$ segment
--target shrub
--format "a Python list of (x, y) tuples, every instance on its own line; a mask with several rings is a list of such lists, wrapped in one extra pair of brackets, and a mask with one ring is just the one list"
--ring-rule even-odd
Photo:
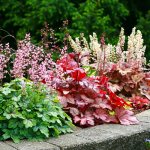
[(40, 30), (46, 21), (56, 32), (59, 37), (62, 37), (62, 33), (58, 29), (64, 20), (68, 19), (69, 23), (68, 29), (70, 33), (75, 36), (82, 32), (86, 34), (86, 36), (94, 31), (100, 33), (100, 34), (104, 32), (109, 36), (115, 37), (114, 33), (118, 32), (122, 22), (129, 13), (123, 3), (118, 0), (104, 0), (92, 1), (90, 0), (78, 1), (62, 0), (64, 1), (56, 0), (41, 0), (40, 2), (37, 0), (31, 0), (21, 1), (13, 0), (15, 1), (10, 0), (4, 1), (6, 0), (0, 0), (0, 9), (1, 13), (0, 26), (11, 33), (15, 35), (18, 39), (23, 38), (26, 33), (31, 33), (34, 40), (39, 41), (40, 37)]
[(72, 3), (67, 0), (59, 1), (61, 0), (54, 0), (46, 1), (48, 0), (43, 0), (39, 2), (38, 0), (33, 0), (19, 1), (15, 0), (13, 1), (9, 0), (5, 1), (3, 0), (0, 2), (0, 6), (1, 16), (3, 19), (3, 21), (0, 21), (1, 27), (13, 34), (19, 39), (24, 37), (26, 33), (31, 33), (36, 41), (40, 39), (40, 30), (45, 22), (47, 22), (55, 29), (59, 29), (58, 25), (62, 24), (62, 21), (70, 18), (70, 16), (75, 9)]
[(84, 33), (86, 37), (94, 32), (98, 33), (98, 37), (99, 36), (103, 33), (108, 34), (105, 36), (109, 37), (113, 37), (115, 38), (108, 38), (109, 41), (116, 42), (116, 36), (115, 36), (116, 32), (118, 32), (120, 27), (122, 26), (122, 22), (128, 14), (129, 13), (125, 6), (124, 7), (123, 3), (118, 0), (97, 0), (99, 1), (86, 0), (85, 2), (81, 3), (80, 4), (78, 10), (79, 11), (75, 11), (72, 16), (72, 27), (73, 31), (72, 35), (74, 36), (78, 36), (78, 33)]
[(21, 79), (17, 79), (13, 80), (9, 83), (7, 83), (2, 87), (0, 87), (0, 140), (13, 139), (13, 141), (17, 142), (21, 139), (27, 138), (28, 139), (33, 140), (33, 139), (37, 140), (50, 137), (53, 136), (58, 136), (59, 134), (63, 134), (68, 132), (72, 132), (72, 128), (73, 126), (71, 120), (65, 112), (63, 112), (55, 94), (51, 93), (50, 92), (44, 85), (39, 83), (38, 85), (32, 84), (34, 83), (30, 81), (23, 78)]
[(138, 19), (137, 28), (141, 30), (143, 34), (143, 36), (145, 40), (145, 44), (147, 45), (146, 54), (145, 54), (148, 60), (150, 60), (150, 51), (149, 53), (150, 45), (150, 37), (149, 39), (150, 32), (149, 28), (150, 24), (150, 9), (146, 14), (144, 18), (143, 16)]

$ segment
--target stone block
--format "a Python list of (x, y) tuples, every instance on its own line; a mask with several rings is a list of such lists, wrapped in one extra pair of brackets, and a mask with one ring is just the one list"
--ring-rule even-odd
[(0, 142), (0, 150), (16, 150), (16, 149), (9, 145), (3, 142)]
[(46, 142), (34, 142), (23, 140), (25, 141), (22, 141), (18, 144), (15, 143), (11, 141), (7, 141), (6, 143), (14, 147), (18, 150), (60, 150), (60, 148), (54, 145), (50, 144)]

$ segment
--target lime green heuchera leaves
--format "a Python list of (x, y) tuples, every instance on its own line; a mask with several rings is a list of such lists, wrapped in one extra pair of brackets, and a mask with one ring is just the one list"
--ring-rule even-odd
[(83, 66), (84, 69), (88, 77), (89, 75), (89, 77), (92, 76), (96, 76), (97, 71), (96, 70), (94, 67), (90, 66)]
[(0, 89), (0, 140), (13, 139), (13, 141), (18, 142), (22, 139), (26, 138), (32, 140), (38, 140), (52, 136), (57, 136), (60, 134), (69, 133), (67, 132), (72, 132), (73, 127), (74, 127), (69, 116), (62, 110), (58, 100), (57, 99), (56, 94), (52, 93), (45, 85), (41, 84), (36, 85), (32, 82), (23, 78), (21, 79), (17, 79), (13, 80), (9, 83), (7, 83), (2, 87)]

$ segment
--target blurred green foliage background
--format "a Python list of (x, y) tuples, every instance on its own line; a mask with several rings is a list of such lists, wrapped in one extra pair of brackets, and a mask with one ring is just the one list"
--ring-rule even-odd
[[(144, 38), (144, 43), (147, 45), (146, 56), (150, 60), (150, 0), (88, 0), (0, 0), (0, 28), (4, 29), (14, 36), (18, 39), (23, 39), (26, 33), (31, 33), (33, 40), (38, 43), (40, 39), (40, 29), (44, 27), (44, 22), (47, 22), (51, 28), (55, 30), (57, 36), (61, 39), (64, 35), (63, 31), (59, 28), (62, 26), (64, 20), (68, 20), (69, 24), (67, 30), (73, 37), (79, 36), (80, 33), (84, 33), (86, 37), (93, 32), (96, 32), (99, 36), (104, 32), (107, 42), (116, 43), (121, 26), (125, 28), (125, 32), (128, 36), (134, 26), (141, 30)], [(4, 33), (0, 33), (1, 37)]]

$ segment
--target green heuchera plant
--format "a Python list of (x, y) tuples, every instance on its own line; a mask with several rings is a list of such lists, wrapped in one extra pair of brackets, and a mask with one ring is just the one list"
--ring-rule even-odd
[(72, 132), (73, 125), (71, 121), (71, 120), (66, 113), (62, 110), (58, 100), (55, 94), (49, 94), (50, 91), (47, 89), (45, 85), (41, 84), (36, 85), (32, 82), (23, 78), (24, 79), (17, 79), (13, 80), (9, 83), (7, 83), (2, 87), (0, 87), (0, 140), (12, 139), (14, 142), (18, 142), (22, 139), (39, 140), (45, 138), (47, 138), (53, 136), (58, 136), (59, 134), (63, 134), (68, 132)]

